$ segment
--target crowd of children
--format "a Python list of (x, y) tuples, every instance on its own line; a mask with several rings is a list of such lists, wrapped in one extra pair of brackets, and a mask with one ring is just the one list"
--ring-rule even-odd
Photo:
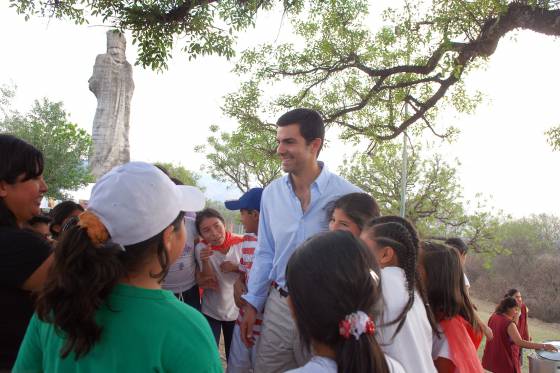
[[(11, 310), (1, 319), (0, 371), (29, 372), (113, 371), (212, 372), (224, 371), (217, 348), (223, 336), (227, 373), (270, 372), (256, 365), (263, 343), (260, 330), (280, 321), (267, 318), (265, 310), (250, 305), (251, 279), (254, 273), (259, 248), (261, 230), (271, 237), (284, 226), (271, 227), (261, 219), (263, 188), (252, 188), (237, 200), (225, 202), (226, 209), (238, 211), (245, 233), (239, 236), (227, 230), (223, 217), (216, 209), (204, 208), (203, 192), (168, 176), (165, 170), (144, 162), (131, 162), (117, 167), (97, 180), (86, 210), (69, 200), (56, 206), (48, 217), (40, 218), (39, 201), (48, 188), (42, 179), (43, 159), (39, 150), (10, 135), (0, 135), (0, 266), (3, 309)], [(363, 192), (339, 193), (317, 208), (322, 233), (304, 233), (313, 226), (305, 220), (313, 201), (299, 191), (285, 189), (301, 200), (301, 222), (291, 228), (298, 243), (286, 258), (269, 257), (272, 269), (285, 260), (280, 286), (271, 273), (267, 284), (280, 302), (287, 300), (288, 312), (280, 316), (297, 326), (291, 337), (298, 344), (288, 347), (304, 361), (283, 371), (296, 373), (329, 372), (403, 372), (478, 373), (486, 369), (495, 373), (520, 373), (521, 348), (555, 350), (553, 345), (530, 342), (527, 325), (527, 310), (517, 289), (509, 290), (486, 325), (480, 320), (468, 292), (468, 280), (463, 271), (466, 246), (459, 238), (441, 242), (422, 240), (409, 220), (396, 216), (382, 216), (375, 199)], [(298, 137), (283, 129), (287, 137), (279, 137), (279, 153), (289, 177), (299, 175), (290, 162), (300, 155), (293, 149)], [(329, 178), (319, 176), (312, 192), (325, 195)], [(476, 353), (484, 334), (487, 338), (482, 363)], [(323, 137), (320, 143), (308, 145), (312, 156), (317, 156)], [(313, 111), (303, 111), (299, 130)], [(324, 176), (322, 163), (317, 171)], [(276, 211), (266, 210), (267, 218)]]

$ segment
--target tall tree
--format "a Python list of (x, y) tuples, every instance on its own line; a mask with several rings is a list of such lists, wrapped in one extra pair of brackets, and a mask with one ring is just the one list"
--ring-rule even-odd
[(214, 126), (210, 130), (215, 134), (207, 139), (208, 144), (195, 147), (197, 151), (205, 153), (208, 161), (207, 165), (203, 166), (203, 170), (207, 171), (214, 179), (235, 185), (240, 191), (244, 192), (255, 186), (264, 187), (280, 176), (281, 172), (279, 159), (276, 155), (276, 149), (275, 134), (268, 131), (247, 132), (242, 130), (237, 130), (232, 133), (222, 132), (218, 134), (218, 128)]
[[(479, 198), (472, 207), (462, 196), (463, 189), (458, 178), (456, 170), (458, 162), (452, 164), (444, 161), (440, 155), (436, 154), (428, 159), (424, 156), (420, 146), (416, 145), (407, 160), (406, 203), (405, 216), (415, 224), (424, 237), (441, 238), (456, 236), (465, 238), (470, 246), (480, 252), (495, 252), (499, 251), (494, 242), (498, 219), (489, 213)], [(402, 189), (402, 146), (393, 142), (387, 142), (368, 153), (357, 153), (349, 160), (345, 160), (340, 168), (340, 174), (376, 199), (383, 214), (399, 214)]]
[(256, 14), (259, 10), (270, 9), (275, 3), (282, 3), (285, 10), (297, 12), (304, 0), (219, 0), (159, 0), (151, 1), (105, 0), (100, 1), (96, 0), (10, 0), (10, 6), (27, 19), (32, 16), (51, 17), (70, 20), (78, 24), (93, 22), (101, 22), (115, 27), (122, 31), (129, 30), (132, 34), (132, 43), (138, 45), (138, 61), (142, 66), (154, 69), (165, 69), (175, 43), (181, 43), (183, 51), (189, 54), (189, 58), (194, 58), (200, 55), (217, 54), (231, 58), (234, 54), (234, 33), (253, 25)]
[(22, 114), (16, 111), (7, 111), (4, 117), (0, 122), (0, 131), (12, 134), (32, 144), (42, 152), (45, 160), (45, 165), (43, 174), (49, 189), (46, 195), (60, 200), (67, 197), (65, 191), (76, 190), (94, 181), (87, 167), (87, 160), (92, 142), (91, 137), (86, 131), (80, 128), (74, 123), (70, 122), (61, 102), (53, 102), (45, 98), (35, 102), (32, 108), (28, 113)]
[[(315, 108), (323, 114), (326, 124), (342, 127), (344, 138), (365, 138), (372, 141), (382, 141), (392, 139), (411, 127), (420, 130), (427, 129), (441, 136), (448, 136), (455, 132), (453, 128), (438, 128), (434, 121), (438, 108), (446, 102), (461, 112), (472, 112), (481, 97), (477, 94), (467, 94), (464, 85), (464, 79), (468, 72), (484, 64), (494, 52), (500, 39), (517, 28), (555, 36), (560, 35), (560, 2), (537, 0), (512, 1), (508, 0), (433, 0), (415, 1), (403, 0), (402, 8), (390, 8), (384, 12), (381, 21), (375, 22), (368, 13), (371, 4), (365, 0), (334, 0), (330, 1), (308, 1), (301, 17), (292, 17), (292, 27), (298, 41), (279, 45), (263, 45), (244, 52), (236, 68), (236, 72), (246, 77), (261, 90), (269, 89), (281, 81), (290, 91), (270, 101), (270, 106), (276, 109), (273, 115), (299, 105)], [(265, 123), (271, 111), (268, 107), (266, 112), (260, 112), (256, 115)], [(253, 94), (243, 86), (237, 95)]]

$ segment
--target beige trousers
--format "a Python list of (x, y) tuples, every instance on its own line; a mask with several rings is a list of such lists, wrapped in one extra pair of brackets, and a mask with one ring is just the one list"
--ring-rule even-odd
[(272, 288), (266, 303), (265, 308), (261, 333), (257, 344), (256, 355), (256, 359), (254, 373), (282, 373), (287, 370), (296, 368), (304, 365), (311, 359), (311, 354), (307, 349), (302, 346), (298, 332), (290, 311), (286, 296), (282, 297), (276, 289)]

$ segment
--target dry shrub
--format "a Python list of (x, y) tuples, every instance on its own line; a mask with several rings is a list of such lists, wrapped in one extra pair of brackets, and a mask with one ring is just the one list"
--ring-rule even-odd
[(475, 297), (498, 303), (509, 288), (516, 288), (521, 292), (530, 311), (530, 316), (548, 322), (560, 322), (560, 257), (556, 254), (544, 254), (532, 256), (514, 255), (499, 256), (494, 259), (492, 267), (488, 269), (484, 268), (482, 258), (474, 256), (468, 260), (466, 270), (471, 282), (471, 294)]

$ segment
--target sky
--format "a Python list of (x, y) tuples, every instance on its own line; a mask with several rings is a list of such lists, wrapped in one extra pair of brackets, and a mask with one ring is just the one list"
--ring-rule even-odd
[[(560, 152), (553, 152), (543, 133), (549, 128), (560, 123), (560, 67), (560, 39), (546, 36), (523, 30), (503, 39), (485, 69), (474, 71), (465, 78), (468, 90), (480, 90), (484, 95), (484, 101), (472, 115), (457, 115), (444, 111), (437, 120), (446, 125), (452, 124), (462, 131), (453, 144), (442, 144), (438, 149), (449, 160), (457, 159), (461, 162), (458, 171), (467, 201), (481, 193), (488, 201), (488, 207), (518, 217), (539, 213), (560, 214)], [(172, 162), (181, 164), (190, 170), (199, 171), (205, 160), (204, 155), (194, 152), (194, 146), (206, 143), (209, 126), (215, 124), (225, 131), (235, 129), (235, 123), (220, 111), (224, 95), (238, 89), (241, 80), (231, 72), (235, 60), (212, 56), (189, 61), (186, 54), (176, 51), (167, 71), (157, 73), (134, 65), (135, 92), (132, 100), (130, 140), (132, 160)], [(21, 111), (27, 110), (35, 99), (46, 97), (54, 101), (62, 101), (73, 122), (90, 132), (96, 107), (96, 98), (88, 89), (88, 80), (91, 75), (96, 55), (106, 53), (106, 27), (101, 25), (75, 25), (69, 22), (35, 18), (27, 22), (8, 7), (8, 0), (0, 0), (0, 29), (2, 54), (0, 58), (0, 84), (14, 84), (18, 87), (14, 106)], [(289, 29), (276, 14), (263, 14), (258, 20), (256, 29), (242, 33), (239, 38), (239, 49), (262, 42), (279, 42), (290, 40)], [(208, 197), (219, 200), (238, 197), (240, 192), (203, 175), (202, 180)], [(340, 143), (334, 143), (322, 152), (322, 158), (331, 170), (336, 170), (342, 159), (339, 154), (351, 155), (354, 149)], [(136, 59), (136, 48), (128, 41), (127, 58), (132, 64)]]

